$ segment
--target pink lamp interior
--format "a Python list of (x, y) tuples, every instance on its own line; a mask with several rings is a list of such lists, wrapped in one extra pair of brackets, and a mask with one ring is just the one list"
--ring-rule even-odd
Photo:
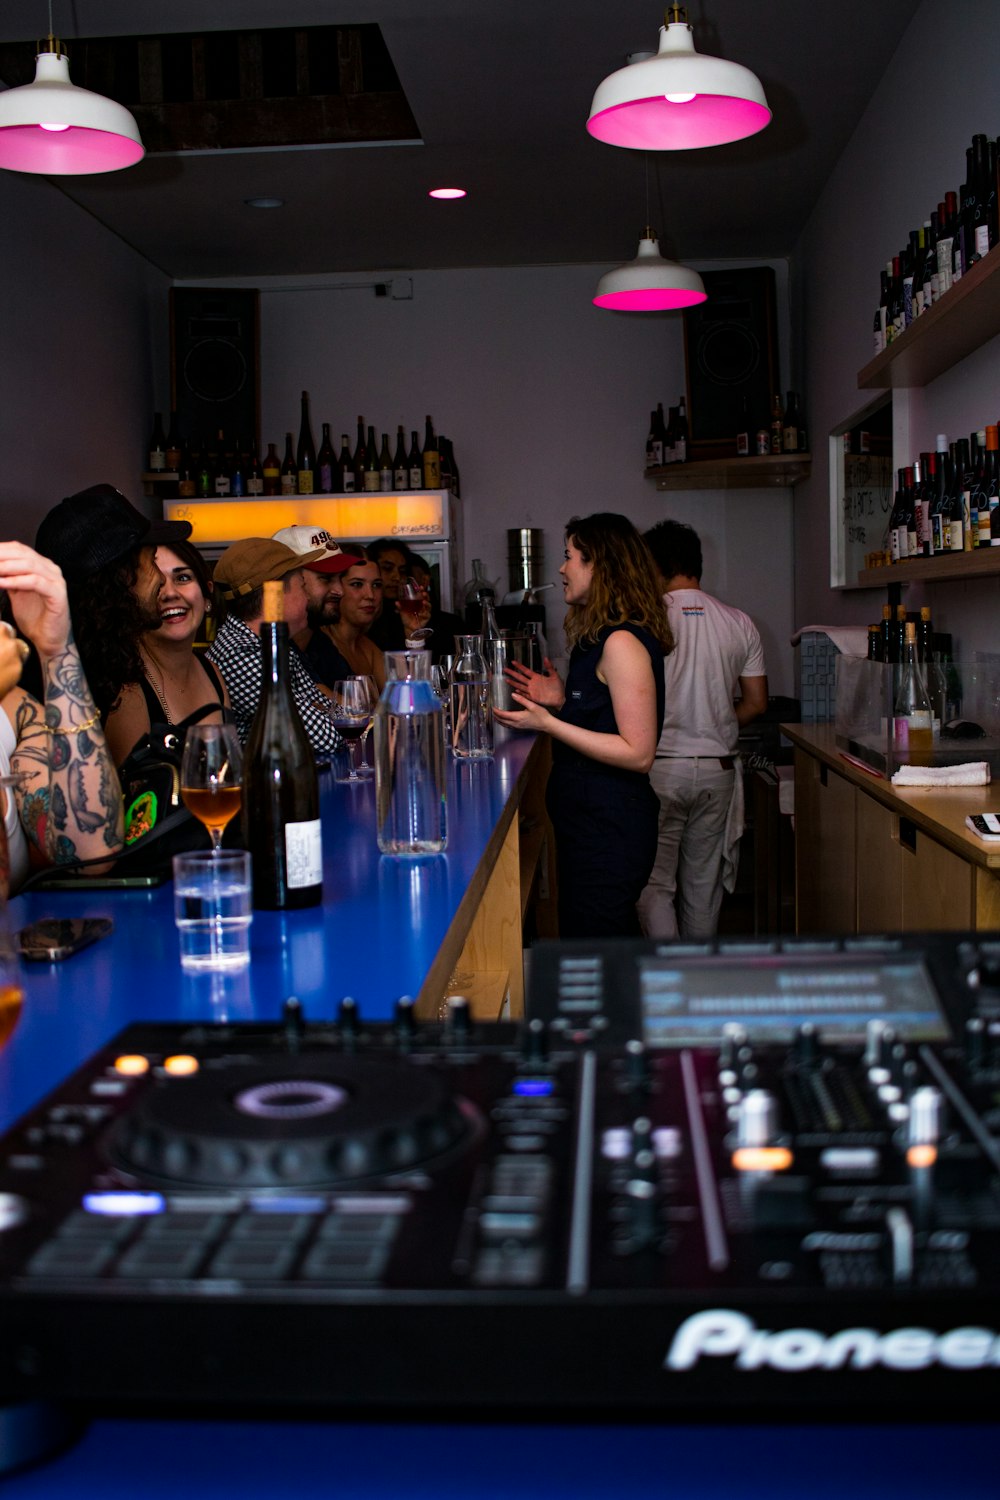
[(587, 129), (596, 139), (615, 146), (644, 150), (693, 149), (722, 144), (749, 136), (764, 128), (771, 120), (771, 112), (759, 103), (718, 95), (698, 95), (686, 104), (671, 103), (662, 94), (649, 98), (625, 103), (603, 111), (588, 120)]
[(706, 300), (706, 293), (688, 289), (660, 287), (630, 290), (596, 296), (593, 301), (597, 306), (614, 310), (630, 311), (674, 310), (698, 304)]
[(142, 145), (128, 138), (109, 132), (74, 126), (57, 132), (34, 124), (0, 128), (0, 168), (54, 175), (78, 175), (123, 169), (138, 162), (145, 154)]

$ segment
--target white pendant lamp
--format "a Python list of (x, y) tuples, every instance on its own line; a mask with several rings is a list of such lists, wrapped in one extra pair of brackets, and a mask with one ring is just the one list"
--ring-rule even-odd
[(668, 9), (659, 36), (658, 52), (608, 75), (595, 92), (587, 125), (588, 133), (607, 144), (641, 150), (686, 150), (728, 143), (755, 134), (768, 124), (772, 116), (761, 83), (749, 69), (723, 59), (697, 54), (684, 6), (673, 4)]
[(76, 175), (120, 170), (138, 163), (145, 154), (138, 127), (130, 112), (115, 101), (71, 84), (68, 59), (51, 30), (46, 42), (39, 44), (34, 82), (0, 92), (0, 168), (47, 175)]
[(622, 311), (649, 311), (676, 310), (695, 305), (708, 299), (703, 282), (698, 273), (678, 263), (660, 257), (657, 237), (647, 225), (644, 237), (640, 240), (637, 258), (601, 276), (593, 301), (596, 306)]

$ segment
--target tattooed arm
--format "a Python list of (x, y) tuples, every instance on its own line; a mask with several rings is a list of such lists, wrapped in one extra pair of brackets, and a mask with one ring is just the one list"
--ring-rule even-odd
[(27, 773), (15, 791), (20, 817), (29, 840), (48, 864), (116, 855), (123, 847), (123, 815), (121, 789), (72, 636), (64, 582), (59, 567), (20, 543), (0, 543), (0, 588), (7, 590), (17, 625), (38, 650), (44, 681), (44, 705), (18, 687), (5, 696), (2, 705), (15, 726), (17, 744), (12, 760), (13, 771)]

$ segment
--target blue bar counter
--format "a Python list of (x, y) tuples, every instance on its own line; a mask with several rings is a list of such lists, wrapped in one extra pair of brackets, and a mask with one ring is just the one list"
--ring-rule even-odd
[[(448, 853), (417, 861), (379, 857), (374, 834), (374, 786), (340, 786), (323, 777), (324, 901), (319, 909), (285, 915), (258, 911), (252, 924), (252, 966), (240, 976), (186, 976), (180, 970), (170, 884), (151, 891), (30, 893), (10, 903), (14, 927), (45, 916), (112, 916), (115, 933), (62, 964), (24, 966), (26, 995), (19, 1023), (0, 1059), (0, 1123), (5, 1128), (122, 1027), (135, 1020), (275, 1020), (287, 995), (298, 995), (308, 1018), (329, 1019), (342, 996), (352, 995), (369, 1019), (388, 1018), (398, 997), (411, 994), (423, 1014), (434, 1015), (455, 969), (504, 969), (521, 942), (519, 919), (536, 866), (549, 858), (540, 806), (547, 763), (548, 741), (518, 735), (504, 740), (492, 764), (451, 766)], [(582, 1416), (579, 1423), (450, 1422), (444, 1410), (435, 1422), (315, 1421), (102, 1419), (94, 1421), (74, 1447), (3, 1482), (4, 1500), (177, 1500), (176, 1496), (322, 1500), (547, 1500), (569, 1494), (576, 1500), (757, 1500), (835, 1500), (904, 1494), (916, 1500), (951, 1494), (978, 1500), (997, 1495), (997, 1428), (978, 1426), (609, 1424)], [(518, 1011), (520, 975), (508, 972), (511, 1013)]]
[(500, 730), (493, 761), (449, 763), (447, 852), (416, 859), (381, 856), (376, 843), (374, 777), (355, 785), (335, 783), (328, 772), (320, 775), (324, 866), (323, 905), (295, 913), (255, 912), (251, 930), (251, 967), (238, 975), (192, 975), (181, 972), (170, 882), (158, 888), (128, 892), (91, 889), (28, 892), (10, 902), (10, 921), (14, 930), (44, 917), (112, 917), (114, 933), (59, 964), (23, 964), (25, 1003), (13, 1037), (0, 1056), (0, 1128), (5, 1128), (127, 1023), (144, 1020), (277, 1020), (286, 997), (297, 996), (308, 1019), (330, 1020), (343, 996), (352, 996), (367, 1019), (388, 1019), (401, 996), (414, 998), (419, 1016), (435, 1016), (471, 933), (490, 969), (500, 969), (497, 948), (506, 951), (512, 1015), (522, 1007), (519, 871), (505, 871), (512, 858), (529, 866), (546, 855), (540, 809), (547, 764), (548, 741)]

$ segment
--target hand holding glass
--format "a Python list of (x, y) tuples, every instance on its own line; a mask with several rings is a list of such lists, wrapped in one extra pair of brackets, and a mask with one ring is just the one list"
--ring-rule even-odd
[(181, 792), (184, 803), (191, 813), (204, 824), (210, 835), (213, 853), (219, 853), (224, 830), (240, 810), (242, 794), (242, 751), (235, 726), (222, 724), (195, 724), (188, 729), (182, 758), (181, 775)]

